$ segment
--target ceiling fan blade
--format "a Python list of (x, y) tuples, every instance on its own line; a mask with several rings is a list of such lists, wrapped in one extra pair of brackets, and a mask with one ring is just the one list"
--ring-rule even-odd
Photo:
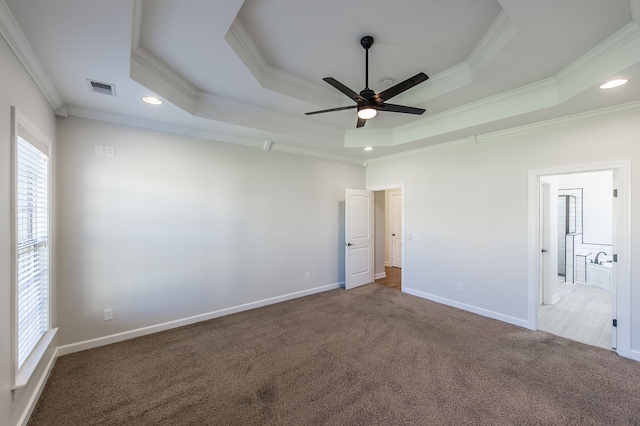
[(367, 120), (362, 118), (358, 117), (356, 127), (357, 128), (363, 127), (366, 123)]
[(315, 111), (310, 112), (306, 112), (305, 115), (310, 115), (322, 113), (338, 111), (344, 110), (357, 108), (357, 105), (355, 105), (351, 106), (339, 107), (330, 109)]
[(426, 111), (425, 109), (400, 105), (390, 104), (385, 103), (378, 106), (377, 109), (381, 111), (393, 112), (413, 114), (420, 115)]
[(421, 72), (410, 78), (387, 89), (382, 92), (380, 92), (377, 96), (381, 101), (385, 101), (411, 88), (416, 85), (421, 83), (425, 81), (429, 78), (425, 73)]
[(349, 88), (331, 77), (327, 77), (322, 79), (340, 91), (351, 99), (357, 102), (367, 102), (367, 100), (359, 94)]

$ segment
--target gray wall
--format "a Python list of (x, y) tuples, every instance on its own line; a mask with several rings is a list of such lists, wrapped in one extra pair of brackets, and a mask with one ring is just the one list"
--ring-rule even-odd
[[(203, 140), (77, 118), (59, 119), (58, 187), (59, 191), (59, 342), (63, 346), (188, 318), (196, 317), (289, 295), (293, 296), (337, 285), (343, 278), (339, 260), (344, 253), (343, 241), (339, 240), (341, 205), (346, 187), (364, 188), (363, 166)], [(115, 157), (95, 156), (94, 145), (114, 146)], [(114, 308), (115, 320), (103, 322), (103, 310)]]
[(579, 120), (557, 121), (479, 138), (479, 143), (464, 142), (408, 155), (367, 162), (367, 186), (372, 187), (401, 182), (405, 182), (405, 235), (421, 233), (419, 242), (406, 238), (403, 288), (417, 295), (524, 326), (531, 326), (529, 310), (536, 292), (529, 288), (529, 245), (532, 237), (529, 232), (529, 171), (631, 160), (631, 272), (631, 324), (625, 324), (626, 330), (631, 330), (631, 356), (640, 360), (640, 268), (640, 205), (639, 169), (635, 166), (640, 162), (640, 103), (623, 113), (620, 107), (599, 119)]
[[(36, 387), (35, 383), (43, 368), (36, 372), (36, 379), (31, 381), (28, 386), (18, 391), (12, 396), (12, 359), (11, 355), (13, 319), (12, 297), (11, 256), (12, 246), (10, 232), (11, 181), (10, 177), (11, 159), (11, 106), (16, 106), (20, 112), (39, 128), (48, 137), (55, 142), (55, 121), (53, 112), (49, 104), (7, 44), (4, 38), (0, 37), (0, 101), (0, 203), (1, 207), (0, 212), (0, 424), (13, 424), (18, 421)], [(55, 144), (54, 144), (51, 158), (55, 160)], [(55, 279), (52, 284), (55, 299)], [(55, 265), (55, 252), (51, 261)], [(55, 324), (55, 308), (52, 316)], [(46, 358), (51, 359), (52, 354), (48, 353)], [(50, 235), (55, 242), (55, 234)], [(54, 195), (52, 202), (56, 203)]]

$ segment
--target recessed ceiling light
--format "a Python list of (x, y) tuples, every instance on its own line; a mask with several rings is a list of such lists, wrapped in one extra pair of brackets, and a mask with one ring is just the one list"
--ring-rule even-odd
[(151, 96), (146, 96), (142, 98), (144, 102), (155, 105), (159, 105), (163, 103), (161, 100), (155, 97)]
[(373, 149), (373, 147), (367, 146), (369, 147), (365, 147), (364, 150), (367, 151), (372, 151)]
[(613, 88), (618, 87), (627, 83), (629, 81), (626, 79), (614, 79), (616, 80), (612, 80), (605, 83), (600, 86), (601, 89), (609, 89)]

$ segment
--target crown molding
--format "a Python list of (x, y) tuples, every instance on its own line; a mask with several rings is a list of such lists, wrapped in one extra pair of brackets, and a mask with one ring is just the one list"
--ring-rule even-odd
[[(389, 129), (376, 129), (377, 133), (370, 135), (376, 142), (376, 146), (395, 146), (506, 118), (559, 105), (628, 67), (640, 62), (640, 26), (633, 21), (561, 71), (553, 77), (483, 99)], [(345, 146), (350, 147), (366, 146), (366, 141), (353, 130), (346, 130), (345, 135)]]
[(401, 102), (416, 105), (461, 88), (472, 83), (475, 76), (481, 72), (497, 55), (517, 33), (517, 28), (505, 11), (501, 11), (467, 59), (463, 62), (431, 77), (428, 84), (414, 88), (411, 92), (401, 95)]
[(195, 99), (198, 92), (198, 89), (187, 81), (179, 74), (170, 68), (164, 63), (148, 52), (143, 48), (139, 46), (132, 53), (132, 59), (137, 61), (155, 74), (187, 96), (191, 99)]
[(640, 112), (640, 101), (636, 101), (629, 103), (559, 118), (544, 121), (489, 133), (469, 136), (469, 137), (426, 147), (402, 152), (386, 156), (379, 157), (367, 160), (368, 165), (387, 162), (409, 157), (413, 157), (423, 155), (427, 155), (434, 152), (467, 147), (499, 141), (507, 138), (511, 138), (561, 127), (563, 127), (600, 120), (622, 115)]
[(435, 152), (471, 146), (477, 144), (474, 135), (468, 138), (460, 139), (438, 144), (431, 145), (429, 146), (384, 156), (374, 158), (366, 160), (366, 165), (388, 162), (400, 159), (425, 155)]
[(79, 107), (68, 106), (68, 115), (75, 117), (89, 119), (127, 126), (140, 128), (174, 134), (199, 138), (221, 142), (243, 145), (262, 149), (263, 141), (255, 139), (236, 137), (226, 134), (180, 126), (143, 119), (136, 118)]
[[(613, 53), (625, 48), (627, 45), (635, 43), (640, 39), (640, 24), (631, 22), (572, 63), (558, 73), (554, 78), (559, 84), (564, 84), (608, 57)], [(627, 55), (629, 62), (627, 66), (637, 62), (640, 58), (639, 55)]]
[[(217, 142), (228, 143), (250, 147), (262, 150), (264, 149), (264, 140), (255, 138), (246, 138), (233, 136), (226, 134), (204, 130), (172, 125), (164, 123), (141, 119), (83, 108), (69, 106), (67, 110), (69, 116), (94, 120), (115, 124), (184, 136), (199, 138)], [(277, 151), (354, 164), (360, 164), (361, 160), (301, 148), (280, 144), (276, 142), (271, 144), (270, 151)]]
[(62, 107), (64, 103), (52, 80), (41, 63), (9, 8), (4, 0), (0, 0), (0, 33), (6, 41), (34, 81), (53, 109), (57, 110)]
[(277, 151), (294, 154), (308, 156), (323, 159), (347, 163), (362, 165), (362, 159), (355, 159), (342, 156), (329, 154), (302, 148), (295, 147), (288, 145), (280, 145), (275, 143), (271, 145), (270, 151)]
[(236, 17), (225, 36), (225, 40), (261, 86), (268, 89), (314, 104), (329, 107), (344, 102), (344, 97), (335, 95), (334, 91), (319, 85), (310, 83), (267, 64), (262, 55), (238, 18)]
[(474, 73), (478, 73), (488, 65), (505, 46), (517, 33), (517, 28), (507, 13), (502, 10), (469, 56), (466, 62)]
[(542, 131), (600, 120), (622, 115), (640, 112), (640, 100), (628, 103), (586, 112), (548, 120), (488, 133), (476, 136), (477, 142), (479, 144), (496, 141), (510, 137), (520, 136)]

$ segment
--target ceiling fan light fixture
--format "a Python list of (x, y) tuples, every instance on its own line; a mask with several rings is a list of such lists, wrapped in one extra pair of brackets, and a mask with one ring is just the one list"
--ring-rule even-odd
[(359, 118), (364, 119), (370, 119), (376, 116), (377, 114), (377, 110), (373, 108), (369, 107), (363, 107), (359, 109), (357, 114)]

